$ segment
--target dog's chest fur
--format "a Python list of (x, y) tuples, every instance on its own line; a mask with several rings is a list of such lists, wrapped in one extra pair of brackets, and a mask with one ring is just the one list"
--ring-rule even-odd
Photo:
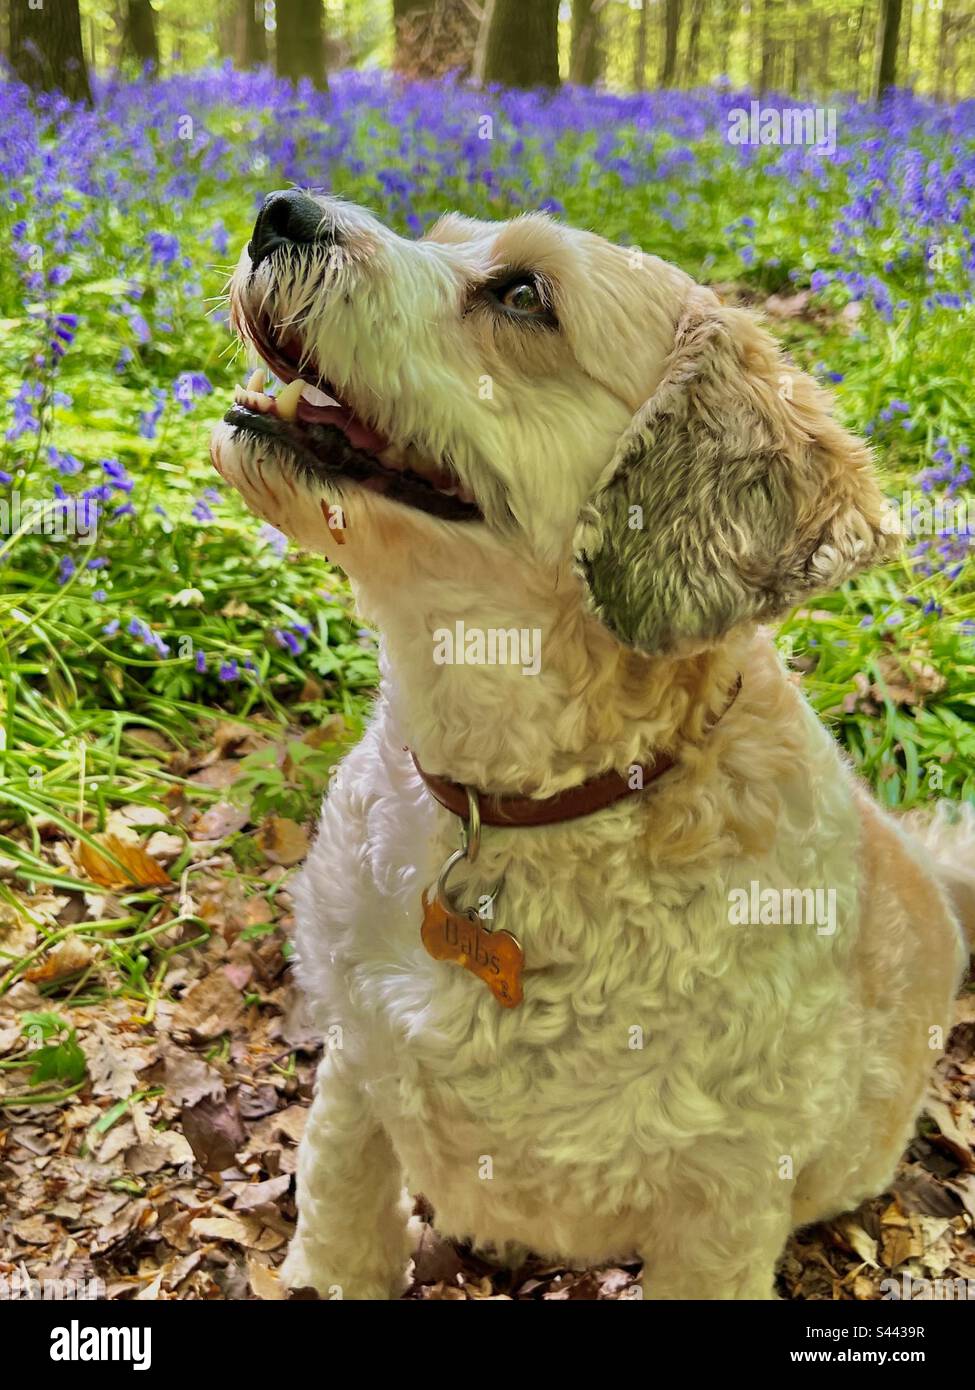
[[(475, 874), (450, 880), (466, 904), (505, 877), (493, 925), (515, 932), (525, 950), (524, 1003), (506, 1011), (469, 972), (429, 957), (420, 943), (420, 894), (458, 839), (458, 822), (433, 804), (381, 712), (340, 771), (297, 894), (300, 976), (317, 1022), (361, 1079), (403, 1163), (406, 1179), (433, 1203), (441, 1230), (497, 1244), (517, 1240), (552, 1250), (563, 1228), (580, 1260), (609, 1254), (633, 1227), (626, 1213), (671, 1201), (675, 1189), (719, 1184), (730, 1159), (777, 1180), (779, 1158), (808, 1159), (824, 1114), (841, 1114), (851, 1101), (842, 1084), (844, 1050), (851, 1045), (845, 965), (855, 937), (857, 818), (829, 736), (810, 722), (811, 756), (780, 789), (783, 831), (757, 861), (730, 854), (717, 825), (692, 851), (651, 862), (655, 798), (680, 796), (679, 775), (619, 808), (574, 823), (532, 831), (485, 831)], [(728, 891), (753, 881), (782, 888), (818, 885), (836, 889), (838, 930), (828, 938), (810, 925), (730, 925)]]

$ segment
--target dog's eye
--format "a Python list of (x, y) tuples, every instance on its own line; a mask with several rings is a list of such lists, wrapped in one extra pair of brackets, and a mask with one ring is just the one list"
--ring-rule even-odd
[(505, 307), (521, 313), (532, 314), (546, 313), (546, 306), (536, 284), (529, 280), (522, 280), (507, 287), (499, 294), (498, 298)]
[(522, 271), (485, 288), (481, 295), (512, 319), (528, 321), (553, 328), (558, 328), (558, 322), (552, 306), (552, 296), (546, 284), (531, 272)]

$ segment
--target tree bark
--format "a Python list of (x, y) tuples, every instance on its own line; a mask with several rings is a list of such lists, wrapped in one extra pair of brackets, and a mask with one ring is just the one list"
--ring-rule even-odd
[(466, 0), (393, 0), (394, 44), (393, 70), (405, 77), (433, 79), (453, 72), (467, 78), (474, 71), (480, 27), (480, 14), (476, 6)]
[(773, 19), (774, 0), (763, 0), (761, 31), (761, 65), (760, 88), (763, 93), (770, 91), (775, 83), (773, 75), (775, 56), (775, 45), (771, 34)]
[(647, 55), (648, 51), (648, 24), (649, 4), (643, 3), (639, 12), (637, 42), (634, 55), (633, 76), (633, 87), (638, 90), (643, 90), (646, 83)]
[(142, 65), (148, 62), (159, 68), (159, 51), (154, 12), (149, 0), (128, 0), (126, 15), (124, 38), (124, 49)]
[(91, 91), (82, 42), (78, 0), (47, 0), (38, 8), (33, 7), (32, 0), (18, 0), (10, 6), (10, 60), (19, 77), (35, 90), (60, 90), (69, 98), (92, 104)]
[(275, 11), (276, 17), (276, 70), (278, 75), (296, 82), (307, 77), (317, 86), (323, 89), (327, 88), (324, 54), (323, 9), (322, 0), (277, 0)]
[(818, 86), (821, 94), (828, 93), (833, 87), (830, 66), (832, 28), (828, 14), (818, 18)]
[(681, 15), (681, 0), (665, 0), (664, 19), (664, 41), (659, 80), (659, 85), (666, 87), (674, 85), (677, 74), (678, 41)]
[(739, 8), (737, 0), (722, 0), (722, 5), (717, 27), (717, 47), (719, 55), (719, 70), (727, 76), (728, 67), (739, 18)]
[(570, 63), (570, 77), (572, 82), (591, 87), (602, 75), (604, 58), (601, 25), (601, 13), (605, 5), (605, 0), (573, 0), (571, 26)]
[(559, 86), (558, 45), (558, 22), (559, 0), (495, 0), (485, 55), (484, 80), (518, 88), (548, 87), (553, 88)]
[(881, 0), (881, 7), (879, 37), (879, 56), (875, 94), (878, 100), (884, 93), (896, 85), (897, 77), (897, 58), (902, 6), (902, 0)]
[(691, 12), (685, 62), (685, 79), (688, 85), (692, 85), (696, 81), (699, 57), (699, 45), (703, 16), (705, 0), (694, 0)]
[(854, 70), (853, 74), (852, 89), (858, 96), (860, 92), (860, 72), (864, 38), (864, 21), (865, 7), (861, 5), (857, 9), (855, 26), (851, 27), (852, 58)]
[(393, 0), (392, 6), (394, 33), (394, 50), (393, 67), (396, 72), (408, 76), (412, 76), (413, 56), (416, 41), (415, 36), (423, 23), (423, 19), (428, 9), (427, 0)]
[(237, 10), (235, 26), (235, 49), (237, 65), (244, 69), (253, 69), (268, 63), (268, 52), (265, 25), (264, 0), (237, 0)]
[(948, 0), (943, 0), (938, 43), (937, 74), (935, 90), (935, 95), (938, 100), (943, 100), (948, 90), (946, 79), (949, 65), (949, 37), (952, 26)]

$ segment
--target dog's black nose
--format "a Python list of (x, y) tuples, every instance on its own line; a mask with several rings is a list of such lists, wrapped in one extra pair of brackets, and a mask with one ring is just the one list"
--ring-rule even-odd
[(254, 266), (279, 247), (288, 244), (304, 245), (329, 238), (329, 221), (319, 204), (299, 190), (280, 190), (271, 193), (265, 199), (257, 218), (248, 251)]

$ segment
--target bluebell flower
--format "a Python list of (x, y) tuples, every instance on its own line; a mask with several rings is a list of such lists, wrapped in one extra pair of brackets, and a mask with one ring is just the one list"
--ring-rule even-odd
[(175, 380), (173, 384), (173, 396), (180, 404), (185, 412), (191, 411), (197, 399), (212, 393), (213, 388), (205, 374), (198, 372), (183, 371)]

